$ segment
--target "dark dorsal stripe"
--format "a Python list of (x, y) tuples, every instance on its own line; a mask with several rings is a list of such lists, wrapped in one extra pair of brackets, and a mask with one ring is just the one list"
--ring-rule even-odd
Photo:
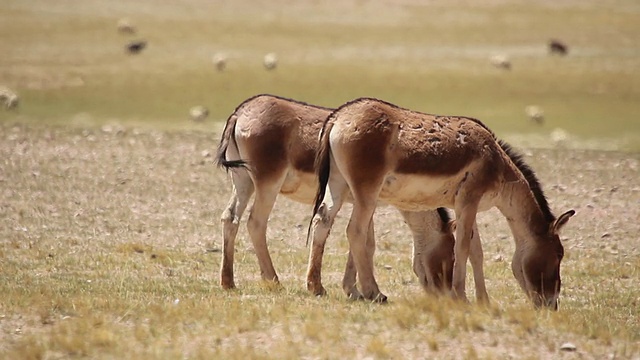
[(546, 220), (550, 223), (554, 221), (555, 217), (550, 210), (548, 202), (544, 194), (539, 181), (533, 170), (525, 162), (522, 155), (518, 153), (507, 143), (502, 140), (497, 140), (500, 146), (524, 176)]
[(234, 114), (247, 103), (257, 98), (262, 97), (268, 97), (285, 101), (298, 104), (309, 107), (314, 108), (327, 110), (332, 111), (335, 109), (322, 106), (311, 104), (301, 101), (293, 99), (275, 95), (271, 94), (265, 94), (261, 94), (255, 95), (247, 99), (240, 104), (236, 108), (232, 114)]
[[(543, 192), (539, 181), (533, 170), (527, 165), (523, 159), (522, 155), (517, 152), (507, 143), (502, 140), (497, 139), (496, 135), (483, 123), (478, 119), (462, 116), (455, 116), (457, 117), (473, 121), (491, 133), (501, 147), (524, 176), (546, 220), (550, 223), (554, 221), (555, 217), (551, 211), (547, 200)], [(332, 112), (327, 118), (323, 126), (322, 133), (326, 130), (327, 124), (333, 121), (337, 113), (343, 108), (359, 102), (370, 101), (382, 103), (394, 108), (405, 110), (420, 114), (432, 116), (437, 116), (439, 115), (424, 113), (406, 109), (391, 103), (379, 99), (363, 97), (347, 102)], [(444, 221), (443, 212), (438, 209), (439, 214)]]

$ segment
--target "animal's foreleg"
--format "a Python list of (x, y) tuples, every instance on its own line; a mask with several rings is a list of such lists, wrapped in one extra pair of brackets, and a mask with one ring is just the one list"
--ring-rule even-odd
[(475, 286), (476, 293), (476, 297), (479, 302), (488, 303), (489, 299), (486, 289), (483, 267), (483, 251), (480, 237), (477, 225), (474, 221), (470, 246), (470, 261), (473, 269)]
[(454, 297), (462, 300), (467, 301), (465, 288), (466, 268), (466, 263), (469, 256), (470, 246), (474, 223), (475, 223), (475, 210), (467, 206), (463, 212), (457, 212), (456, 238), (454, 248), (454, 264), (452, 284), (452, 291)]

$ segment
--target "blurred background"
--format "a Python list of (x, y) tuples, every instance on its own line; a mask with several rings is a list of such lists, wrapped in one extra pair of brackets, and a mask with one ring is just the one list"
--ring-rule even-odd
[(269, 93), (332, 108), (361, 96), (379, 98), (413, 110), (431, 113), (477, 117), (493, 129), (498, 135), (520, 146), (547, 147), (555, 146), (640, 151), (640, 4), (637, 0), (531, 1), (487, 0), (472, 1), (364, 0), (256, 0), (133, 0), (123, 1), (89, 0), (1, 0), (0, 23), (0, 121), (28, 122), (90, 126), (114, 125), (218, 131), (223, 122), (244, 99), (260, 93)]

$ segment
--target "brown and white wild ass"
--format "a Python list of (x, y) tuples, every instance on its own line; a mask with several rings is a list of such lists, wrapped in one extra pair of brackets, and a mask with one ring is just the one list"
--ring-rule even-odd
[[(278, 278), (267, 247), (266, 234), (268, 218), (279, 193), (298, 202), (312, 204), (318, 185), (314, 167), (320, 130), (325, 119), (333, 110), (271, 95), (257, 95), (242, 102), (227, 120), (217, 152), (217, 163), (231, 172), (233, 191), (228, 205), (221, 218), (223, 225), (223, 256), (221, 266), (221, 286), (227, 289), (235, 287), (233, 268), (235, 240), (241, 218), (254, 191), (254, 203), (246, 226), (257, 256), (263, 280), (278, 282)], [(414, 237), (413, 269), (426, 291), (438, 291), (449, 289), (453, 263), (453, 237), (446, 209), (419, 213), (403, 213)], [(321, 282), (321, 258), (325, 243), (313, 253), (320, 256), (313, 264), (319, 265), (309, 269), (308, 289), (318, 296), (325, 292)], [(350, 255), (342, 285), (350, 296), (359, 296), (351, 291), (355, 290), (356, 275)]]
[[(515, 250), (512, 262), (512, 270), (521, 287), (537, 307), (544, 306), (556, 309), (561, 284), (560, 265), (564, 251), (558, 232), (575, 212), (571, 209), (557, 218), (552, 213), (535, 174), (507, 144), (497, 139), (493, 133), (479, 121), (471, 118), (433, 115), (407, 110), (386, 102), (369, 98), (360, 98), (341, 106), (327, 118), (321, 134), (321, 143), (316, 162), (319, 184), (310, 232), (314, 233), (313, 240), (323, 244), (322, 235), (327, 231), (321, 219), (325, 218), (324, 207), (336, 202), (335, 195), (349, 191), (353, 198), (353, 210), (347, 229), (347, 236), (359, 279), (360, 292), (367, 299), (383, 301), (387, 298), (380, 292), (373, 273), (373, 223), (372, 219), (378, 200), (390, 204), (403, 211), (425, 211), (439, 207), (448, 207), (455, 210), (457, 220), (453, 280), (453, 296), (465, 299), (466, 262), (473, 247), (472, 236), (478, 231), (475, 227), (476, 213), (496, 206), (506, 218), (515, 239)], [(324, 199), (327, 183), (331, 194)], [(310, 260), (317, 259), (312, 253)]]

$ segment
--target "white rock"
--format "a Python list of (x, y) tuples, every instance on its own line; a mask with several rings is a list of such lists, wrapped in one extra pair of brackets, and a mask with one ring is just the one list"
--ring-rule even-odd
[(572, 343), (568, 342), (561, 345), (560, 348), (561, 351), (572, 352), (576, 351), (577, 349), (576, 345), (575, 345)]
[(272, 70), (276, 68), (277, 66), (277, 61), (278, 63), (277, 57), (275, 53), (269, 53), (264, 56), (263, 63), (264, 67), (268, 70)]
[(3, 104), (6, 109), (12, 109), (17, 107), (19, 103), (19, 97), (16, 93), (9, 89), (5, 87), (0, 87), (0, 105)]
[(134, 25), (132, 25), (130, 21), (128, 19), (124, 18), (119, 20), (117, 24), (117, 28), (118, 32), (125, 34), (132, 34), (136, 33), (136, 29)]
[(539, 124), (542, 124), (544, 120), (544, 113), (543, 109), (536, 105), (530, 105), (525, 107), (525, 112), (529, 119)]
[(511, 62), (507, 56), (502, 54), (500, 55), (495, 55), (490, 58), (490, 63), (495, 67), (500, 69), (509, 70), (511, 69)]
[(207, 108), (203, 106), (195, 106), (190, 109), (189, 113), (192, 120), (200, 122), (207, 118), (209, 114), (209, 112)]
[(212, 61), (214, 65), (218, 71), (224, 71), (226, 67), (227, 60), (227, 56), (225, 54), (219, 53), (217, 54), (216, 54), (212, 57)]
[(550, 136), (552, 141), (557, 144), (564, 142), (568, 139), (569, 135), (568, 134), (565, 130), (560, 128), (556, 128), (551, 132)]

